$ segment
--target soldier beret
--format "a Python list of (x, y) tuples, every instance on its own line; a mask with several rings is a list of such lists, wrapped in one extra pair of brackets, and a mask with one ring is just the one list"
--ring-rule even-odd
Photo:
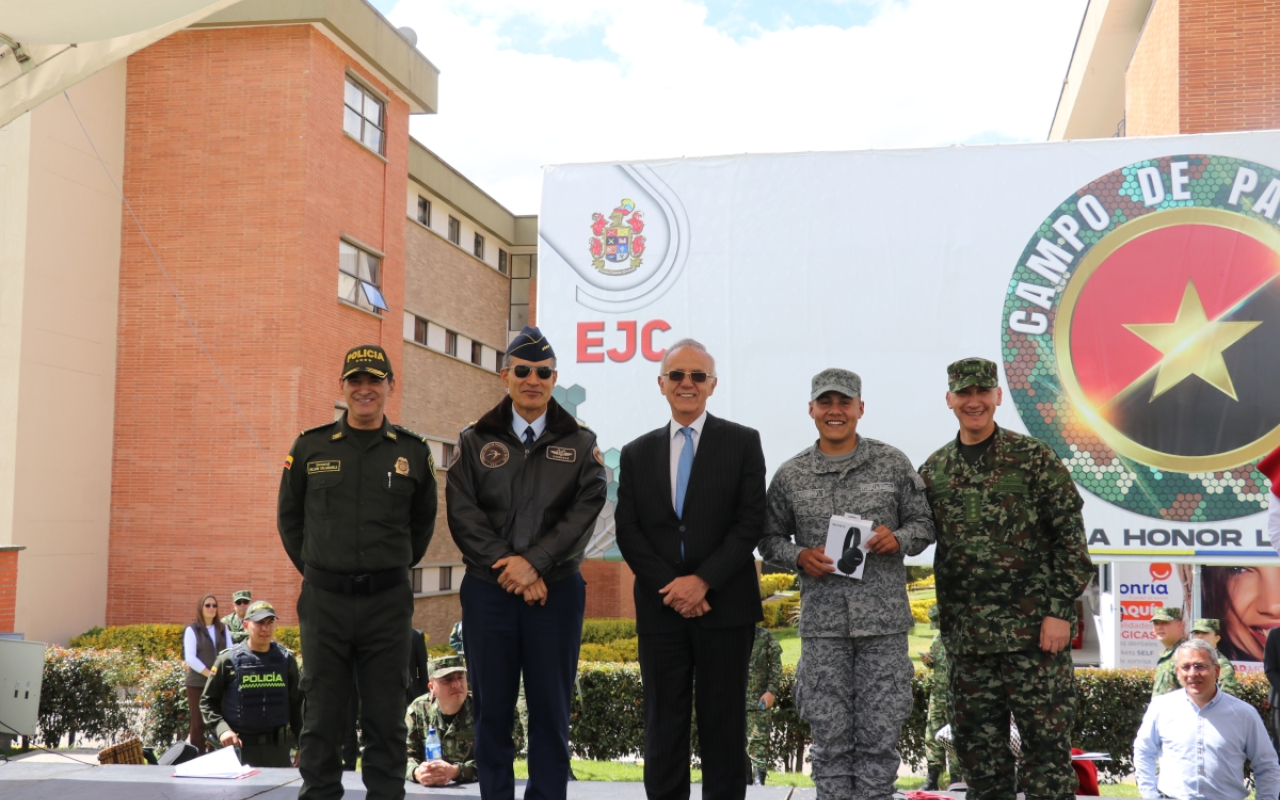
[(1162, 607), (1153, 612), (1152, 619), (1153, 622), (1165, 622), (1182, 621), (1182, 609), (1179, 607)]
[(376, 345), (363, 345), (351, 349), (345, 356), (342, 376), (343, 380), (358, 372), (364, 372), (381, 379), (394, 376), (390, 361), (384, 349)]
[(999, 383), (997, 365), (993, 362), (979, 357), (970, 357), (955, 362), (947, 367), (949, 391), (958, 392), (970, 386), (975, 386), (986, 389), (997, 387)]
[(1207, 618), (1198, 618), (1191, 629), (1192, 633), (1209, 633), (1220, 634), (1220, 625), (1219, 620)]
[(429, 660), (428, 679), (436, 680), (453, 673), (466, 671), (466, 664), (462, 655), (450, 655)]
[(525, 326), (510, 343), (506, 351), (507, 355), (528, 361), (537, 362), (551, 359), (555, 357), (554, 349), (538, 328), (533, 326)]

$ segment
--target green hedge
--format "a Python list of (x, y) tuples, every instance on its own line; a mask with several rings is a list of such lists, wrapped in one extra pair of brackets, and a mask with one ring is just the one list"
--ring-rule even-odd
[(76, 650), (52, 646), (46, 650), (35, 738), (49, 748), (59, 747), (64, 736), (68, 737), (68, 746), (74, 746), (78, 734), (118, 741), (127, 731), (127, 711), (121, 695), (116, 688), (121, 682), (136, 678), (138, 672), (119, 651)]
[(637, 637), (635, 620), (624, 618), (586, 618), (583, 622), (582, 643), (606, 645), (620, 639), (628, 639)]
[(140, 624), (93, 629), (70, 640), (69, 644), (71, 648), (118, 649), (143, 657), (166, 658), (176, 654), (180, 659), (183, 649), (183, 635), (186, 626), (174, 624)]
[(791, 627), (795, 624), (792, 619), (795, 615), (800, 605), (800, 596), (788, 596), (781, 599), (763, 603), (764, 627), (772, 629)]

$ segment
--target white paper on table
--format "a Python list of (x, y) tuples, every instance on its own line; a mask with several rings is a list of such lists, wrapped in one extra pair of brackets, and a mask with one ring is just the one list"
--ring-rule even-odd
[(242, 765), (236, 755), (235, 747), (225, 747), (175, 766), (173, 777), (233, 779), (246, 775), (254, 771), (254, 767)]
[(834, 562), (837, 574), (860, 580), (865, 566), (868, 543), (874, 528), (874, 522), (849, 514), (830, 517), (827, 539), (824, 554)]

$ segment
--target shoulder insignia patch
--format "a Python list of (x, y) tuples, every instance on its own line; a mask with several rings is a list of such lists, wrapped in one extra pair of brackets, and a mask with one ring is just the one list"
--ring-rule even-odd
[(603, 459), (602, 454), (598, 446), (598, 445), (592, 447), (592, 454), (593, 458), (597, 461), (600, 466), (605, 466), (605, 463)]
[(337, 440), (341, 439), (344, 435), (342, 431), (338, 431), (331, 436), (331, 440)]
[(392, 425), (395, 430), (408, 435), (421, 441), (424, 443), (428, 443), (427, 438), (423, 435), (399, 425)]
[(290, 470), (293, 463), (293, 459), (292, 455), (287, 455), (284, 463), (284, 467), (286, 470)]
[(485, 444), (480, 453), (480, 460), (483, 465), (488, 468), (497, 468), (501, 467), (507, 463), (510, 457), (509, 449), (503, 443), (496, 441), (492, 441)]
[(398, 439), (397, 435), (395, 431), (388, 431), (386, 435), (389, 438), (394, 441)]
[(429, 449), (428, 454), (428, 466), (429, 474), (433, 475), (438, 470), (434, 461), (433, 455)]
[(303, 430), (299, 435), (301, 436), (328, 428), (337, 423), (334, 422), (328, 422)]

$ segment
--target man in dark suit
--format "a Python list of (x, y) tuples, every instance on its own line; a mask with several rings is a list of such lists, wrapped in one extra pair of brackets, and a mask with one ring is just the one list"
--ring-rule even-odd
[(616, 515), (617, 543), (636, 578), (634, 588), (645, 710), (645, 787), (649, 800), (688, 800), (691, 714), (695, 684), (703, 774), (703, 797), (707, 800), (741, 800), (745, 794), (745, 695), (755, 624), (763, 619), (753, 552), (762, 535), (765, 506), (765, 463), (758, 431), (706, 414), (706, 403), (716, 387), (715, 361), (702, 345), (688, 338), (677, 342), (665, 355), (658, 383), (671, 408), (672, 421), (623, 447)]

